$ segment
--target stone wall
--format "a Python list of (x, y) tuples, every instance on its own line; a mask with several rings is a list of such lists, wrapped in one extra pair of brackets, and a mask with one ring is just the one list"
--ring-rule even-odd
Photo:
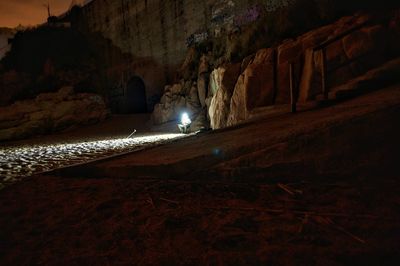
[[(293, 81), (294, 97), (298, 104), (306, 106), (312, 102), (317, 101), (322, 95), (321, 68), (321, 50), (313, 51), (313, 49), (325, 41), (335, 39), (343, 34), (344, 37), (338, 39), (325, 48), (326, 53), (327, 77), (327, 86), (330, 91), (329, 96), (332, 100), (339, 95), (367, 92), (369, 87), (397, 81), (399, 62), (385, 64), (389, 61), (400, 56), (398, 48), (400, 37), (399, 25), (400, 19), (398, 11), (385, 13), (365, 12), (359, 12), (351, 16), (344, 17), (331, 24), (310, 31), (293, 39), (288, 39), (273, 47), (260, 49), (254, 54), (243, 59), (241, 63), (230, 63), (224, 64), (213, 70), (207, 63), (207, 55), (202, 55), (198, 68), (197, 82), (183, 80), (178, 84), (166, 87), (161, 102), (157, 105), (153, 114), (154, 123), (159, 124), (177, 120), (183, 111), (187, 112), (193, 120), (195, 125), (192, 130), (207, 128), (208, 124), (204, 122), (204, 115), (208, 117), (210, 127), (216, 129), (234, 125), (250, 119), (262, 111), (274, 113), (280, 110), (289, 110), (291, 99), (289, 65), (293, 64)], [(209, 82), (200, 82), (204, 79)]]
[(290, 1), (284, 0), (267, 1), (263, 0), (206, 0), (202, 1), (194, 0), (120, 0), (116, 1), (104, 0), (94, 0), (82, 8), (81, 12), (74, 19), (73, 25), (77, 25), (81, 29), (100, 33), (123, 52), (134, 56), (132, 61), (119, 66), (111, 66), (109, 76), (119, 84), (124, 84), (133, 76), (138, 76), (142, 78), (146, 86), (148, 100), (155, 95), (160, 95), (165, 84), (173, 83), (176, 72), (185, 58), (188, 45), (206, 40), (217, 34), (231, 29), (239, 24), (251, 23), (259, 17), (260, 7), (277, 8), (288, 5)]

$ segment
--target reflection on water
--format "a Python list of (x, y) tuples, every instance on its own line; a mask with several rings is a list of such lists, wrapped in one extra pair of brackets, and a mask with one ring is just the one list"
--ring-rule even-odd
[(165, 142), (169, 140), (183, 137), (186, 135), (178, 134), (159, 134), (161, 135), (138, 136), (139, 137), (114, 139), (69, 143), (59, 143), (39, 145), (29, 145), (13, 147), (6, 147), (0, 148), (0, 188), (9, 182), (14, 182), (23, 177), (42, 172), (47, 171), (74, 164), (88, 162), (97, 159), (121, 153), (138, 150), (144, 147)]

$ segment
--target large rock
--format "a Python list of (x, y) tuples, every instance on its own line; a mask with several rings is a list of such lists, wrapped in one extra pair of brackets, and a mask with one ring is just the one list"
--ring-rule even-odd
[(184, 110), (185, 110), (186, 105), (186, 101), (185, 97), (181, 96), (177, 96), (170, 99), (172, 100), (166, 104), (157, 104), (154, 109), (152, 116), (152, 121), (153, 119), (154, 124), (161, 124), (173, 121), (179, 118), (179, 114)]
[(358, 63), (352, 65), (352, 66), (356, 76), (382, 63), (386, 60), (385, 55), (386, 50), (388, 46), (388, 30), (381, 25), (372, 25), (374, 26), (367, 27), (353, 33), (343, 39), (343, 44), (344, 52), (349, 60), (357, 60)]
[(207, 109), (201, 109), (199, 112), (193, 115), (192, 116), (192, 123), (190, 129), (193, 132), (203, 129), (207, 129), (209, 128), (209, 124), (207, 120), (206, 112), (204, 111)]
[(274, 76), (274, 49), (263, 49), (258, 51), (253, 61), (249, 64), (244, 72), (240, 76), (237, 82), (231, 99), (229, 115), (227, 125), (233, 125), (241, 121), (247, 119), (248, 112), (257, 107), (272, 105), (274, 100), (275, 89)]
[(315, 66), (317, 65), (316, 61), (320, 57), (316, 57), (312, 49), (305, 50), (304, 60), (304, 64), (303, 68), (302, 75), (299, 87), (299, 91), (298, 102), (303, 103), (309, 101), (314, 100), (317, 95), (321, 93), (321, 74), (320, 69)]
[(232, 65), (227, 65), (214, 70), (211, 75), (214, 83), (213, 84), (215, 90), (215, 94), (212, 98), (209, 107), (208, 111), (210, 122), (211, 128), (216, 129), (224, 127), (227, 125), (227, 121), (230, 109), (230, 104), (233, 91), (238, 77), (240, 73), (240, 64), (234, 64)]
[(22, 138), (32, 136), (32, 135), (52, 132), (64, 129), (71, 126), (87, 124), (97, 122), (106, 118), (109, 112), (103, 99), (100, 95), (85, 93), (75, 94), (71, 87), (65, 87), (54, 93), (48, 93), (38, 96), (33, 100), (27, 100), (15, 103), (9, 106), (0, 108), (0, 140), (2, 141)]
[(299, 40), (288, 40), (278, 47), (277, 56), (277, 91), (275, 101), (276, 104), (286, 104), (290, 103), (290, 82), (289, 69), (290, 63), (294, 63), (294, 71), (296, 80), (300, 80), (300, 71), (302, 63), (303, 48), (303, 43)]
[[(326, 48), (327, 66), (328, 70), (327, 83), (328, 88), (332, 88), (341, 85), (375, 67), (381, 64), (387, 59), (385, 56), (388, 45), (387, 40), (391, 40), (388, 36), (389, 33), (385, 26), (377, 24), (373, 24), (353, 32), (342, 39), (331, 44)], [(311, 49), (316, 45), (308, 47), (304, 52), (304, 62), (302, 72), (300, 76), (299, 95), (299, 101), (303, 102), (315, 99), (315, 96), (322, 93), (321, 88), (321, 51), (313, 53)], [(370, 16), (360, 13), (355, 16), (342, 18), (333, 25), (335, 30), (328, 38), (329, 39), (369, 20)], [(303, 48), (307, 47), (304, 43), (304, 35), (298, 39), (303, 42)], [(326, 26), (326, 34), (331, 31), (332, 26)]]
[[(186, 83), (182, 83), (174, 84), (171, 86), (166, 86), (163, 96), (161, 98), (160, 103), (155, 105), (154, 110), (152, 116), (152, 120), (154, 124), (161, 124), (178, 119), (179, 115), (182, 111), (186, 109), (185, 84)], [(196, 93), (197, 96), (197, 90)]]

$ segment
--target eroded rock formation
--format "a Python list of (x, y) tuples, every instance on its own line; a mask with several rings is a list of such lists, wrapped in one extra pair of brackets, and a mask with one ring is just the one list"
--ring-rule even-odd
[[(207, 115), (211, 128), (216, 129), (234, 125), (250, 118), (258, 108), (289, 105), (291, 100), (289, 67), (292, 63), (295, 97), (300, 104), (316, 100), (317, 96), (322, 94), (321, 69), (321, 49), (313, 49), (325, 42), (340, 36), (337, 40), (332, 42), (325, 48), (327, 69), (328, 74), (327, 85), (332, 88), (342, 85), (353, 79), (399, 55), (397, 47), (400, 43), (399, 19), (398, 12), (374, 15), (360, 12), (352, 16), (344, 17), (333, 23), (306, 33), (295, 39), (289, 39), (274, 47), (261, 49), (253, 55), (247, 56), (239, 63), (225, 63), (210, 71), (209, 59), (206, 54), (196, 56), (200, 59), (194, 68), (197, 74), (197, 82), (191, 82), (190, 89), (182, 89), (188, 81), (182, 80), (180, 84), (176, 84), (171, 88), (178, 87), (173, 94), (167, 86), (161, 102), (156, 108), (153, 117), (156, 124), (176, 120), (182, 110), (189, 110), (194, 118), (206, 109)], [(186, 77), (192, 77), (188, 69), (195, 61), (195, 51), (190, 51), (181, 69)], [(188, 105), (188, 100), (193, 98), (192, 105)], [(197, 94), (198, 98), (192, 96)]]
[(73, 87), (65, 87), (54, 93), (45, 93), (38, 95), (35, 99), (31, 100), (19, 101), (9, 106), (4, 107), (0, 107), (0, 141), (16, 139), (32, 136), (38, 134), (43, 134), (66, 129), (69, 127), (93, 123), (103, 120), (108, 116), (109, 112), (102, 97), (96, 94), (84, 93), (74, 93)]

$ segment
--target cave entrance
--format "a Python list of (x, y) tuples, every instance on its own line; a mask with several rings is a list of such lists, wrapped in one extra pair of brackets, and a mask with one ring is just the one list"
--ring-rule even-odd
[(130, 113), (146, 113), (147, 109), (145, 85), (143, 81), (140, 77), (136, 76), (135, 76), (131, 78), (127, 84), (126, 91), (126, 102), (127, 112)]

